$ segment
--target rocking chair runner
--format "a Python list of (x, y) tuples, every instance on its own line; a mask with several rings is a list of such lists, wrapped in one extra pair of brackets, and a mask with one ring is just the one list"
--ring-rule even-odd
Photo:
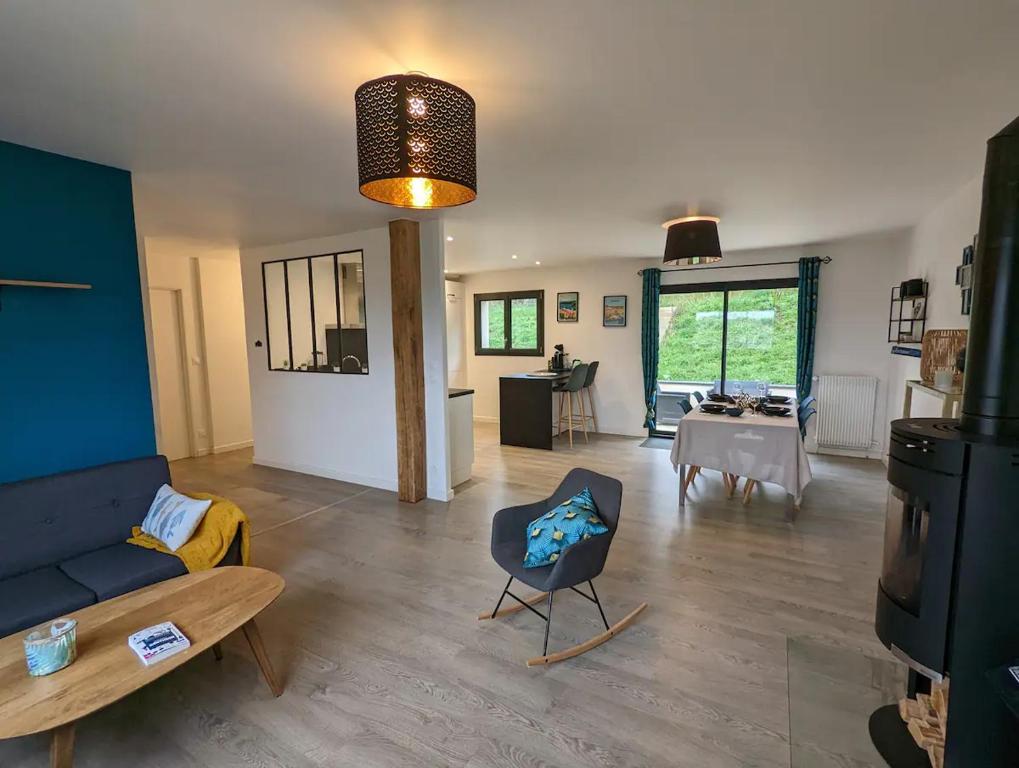
[[(647, 604), (643, 603), (615, 625), (609, 625), (593, 584), (593, 579), (601, 573), (617, 527), (621, 504), (622, 484), (617, 480), (585, 469), (575, 468), (569, 472), (551, 497), (531, 504), (503, 509), (497, 512), (493, 520), (491, 551), (494, 559), (510, 576), (494, 610), (480, 615), (479, 620), (494, 619), (528, 609), (546, 621), (543, 655), (527, 660), (527, 666), (538, 666), (571, 658), (600, 645), (630, 625)], [(526, 531), (528, 523), (585, 489), (589, 488), (598, 510), (598, 514), (610, 531), (577, 543), (565, 549), (553, 565), (526, 569), (523, 564), (526, 547)], [(569, 588), (597, 605), (606, 631), (585, 642), (560, 652), (548, 654), (548, 643), (554, 591)], [(539, 594), (521, 598), (509, 591), (514, 578), (538, 590)], [(547, 616), (531, 606), (547, 599)], [(506, 596), (513, 598), (518, 604), (499, 611)], [(584, 582), (588, 582), (591, 596), (576, 588)]]

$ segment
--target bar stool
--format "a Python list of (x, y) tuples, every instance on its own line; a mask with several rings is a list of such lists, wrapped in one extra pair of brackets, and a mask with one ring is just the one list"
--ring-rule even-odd
[(594, 361), (588, 364), (587, 376), (581, 394), (581, 400), (583, 403), (583, 392), (587, 393), (590, 409), (590, 417), (595, 432), (599, 432), (592, 389), (595, 379), (599, 364), (599, 361)]
[(573, 422), (574, 411), (573, 394), (577, 394), (579, 399), (581, 423), (585, 437), (585, 442), (587, 442), (586, 414), (584, 412), (584, 404), (582, 393), (587, 377), (588, 366), (584, 364), (577, 364), (572, 370), (567, 381), (553, 389), (560, 394), (559, 403), (557, 433), (561, 438), (564, 402), (568, 402), (567, 418), (570, 447), (573, 447), (573, 432), (576, 428)]

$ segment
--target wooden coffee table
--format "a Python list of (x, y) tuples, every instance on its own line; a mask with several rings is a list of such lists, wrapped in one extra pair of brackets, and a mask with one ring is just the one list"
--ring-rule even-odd
[[(194, 573), (156, 584), (69, 614), (77, 620), (77, 660), (64, 669), (45, 677), (32, 678), (27, 672), (22, 640), (31, 629), (0, 639), (0, 740), (51, 730), (51, 767), (66, 768), (72, 765), (75, 723), (80, 719), (128, 695), (211, 648), (220, 659), (219, 641), (237, 629), (242, 629), (274, 697), (283, 693), (266, 653), (254, 617), (277, 598), (286, 584), (280, 575), (258, 568), (233, 566)], [(128, 636), (135, 632), (164, 621), (172, 621), (192, 643), (190, 648), (147, 668), (127, 645)]]

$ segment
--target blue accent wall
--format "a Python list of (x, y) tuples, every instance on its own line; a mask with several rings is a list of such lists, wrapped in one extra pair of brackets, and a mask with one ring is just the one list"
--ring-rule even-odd
[(129, 172), (6, 143), (0, 141), (0, 278), (89, 283), (94, 287), (88, 291), (0, 286), (0, 483), (154, 454), (155, 440), (134, 220), (131, 176)]

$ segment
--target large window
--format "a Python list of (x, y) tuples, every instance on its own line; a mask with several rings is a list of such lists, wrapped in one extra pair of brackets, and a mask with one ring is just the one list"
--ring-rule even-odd
[(679, 414), (670, 404), (672, 400), (713, 389), (731, 394), (742, 391), (755, 395), (765, 387), (772, 391), (795, 390), (798, 283), (796, 278), (759, 281), (662, 286), (659, 309), (659, 424), (666, 429), (675, 425)]
[(511, 355), (544, 356), (544, 329), (543, 290), (474, 294), (474, 305), (475, 355)]
[(269, 370), (326, 373), (368, 374), (368, 356), (362, 252), (358, 250), (267, 262), (262, 264), (267, 341), (266, 353)]

